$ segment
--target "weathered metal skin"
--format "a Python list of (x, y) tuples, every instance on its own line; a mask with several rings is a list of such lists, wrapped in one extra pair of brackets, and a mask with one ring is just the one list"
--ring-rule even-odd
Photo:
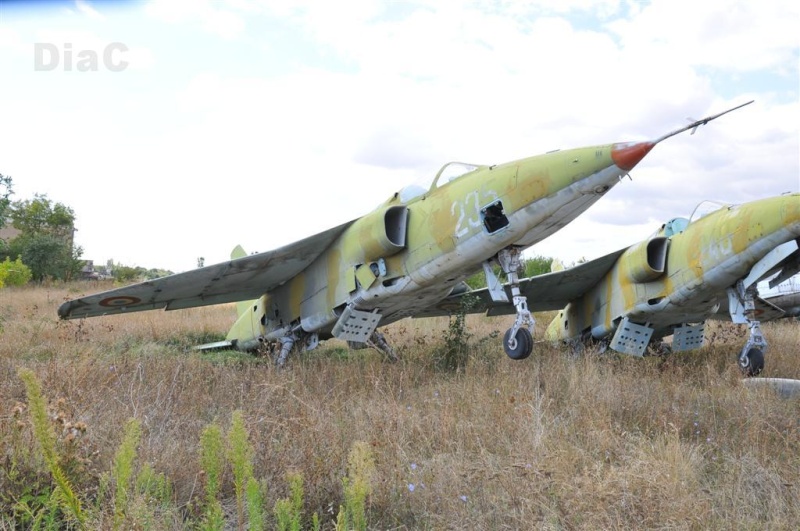
[(597, 340), (612, 335), (623, 315), (636, 323), (648, 323), (654, 330), (653, 339), (671, 334), (677, 325), (727, 316), (726, 290), (748, 275), (754, 265), (768, 253), (780, 245), (800, 238), (800, 194), (790, 194), (722, 208), (690, 223), (683, 232), (671, 236), (664, 273), (649, 281), (636, 281), (636, 267), (629, 259), (632, 254), (641, 251), (641, 243), (631, 247), (619, 258), (613, 268), (585, 295), (569, 303), (548, 326), (546, 337), (551, 340), (573, 340), (590, 335)]

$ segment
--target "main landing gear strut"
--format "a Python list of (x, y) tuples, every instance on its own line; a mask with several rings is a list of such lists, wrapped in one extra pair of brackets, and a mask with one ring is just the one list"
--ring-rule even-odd
[[(516, 312), (516, 318), (512, 327), (506, 331), (503, 341), (504, 350), (509, 357), (515, 360), (521, 360), (530, 356), (533, 348), (533, 339), (532, 332), (535, 321), (527, 307), (527, 297), (522, 295), (519, 288), (520, 249), (516, 247), (509, 247), (498, 252), (497, 259), (508, 281)], [(484, 268), (487, 276), (487, 280), (494, 300), (503, 300), (508, 302), (508, 298), (491, 271), (491, 267), (487, 263)]]
[(772, 271), (780, 269), (779, 277), (785, 279), (797, 272), (796, 265), (791, 257), (798, 250), (800, 242), (794, 240), (778, 245), (753, 265), (748, 275), (727, 290), (729, 302), (729, 311), (732, 321), (739, 324), (747, 324), (749, 329), (749, 338), (738, 358), (739, 367), (748, 376), (758, 375), (764, 369), (764, 354), (767, 347), (767, 343), (761, 331), (755, 308), (755, 299), (758, 294), (757, 285), (758, 280), (764, 278)]
[(738, 358), (738, 364), (743, 373), (747, 376), (755, 376), (761, 373), (765, 364), (765, 354), (767, 347), (767, 342), (760, 329), (760, 321), (756, 319), (755, 306), (755, 297), (758, 291), (755, 284), (745, 287), (744, 281), (739, 281), (734, 288), (728, 288), (730, 312), (733, 322), (747, 324), (749, 329), (749, 337)]

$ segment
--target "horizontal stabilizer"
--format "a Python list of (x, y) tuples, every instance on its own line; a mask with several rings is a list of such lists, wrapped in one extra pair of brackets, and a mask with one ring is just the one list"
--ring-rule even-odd
[(215, 342), (196, 346), (191, 349), (200, 351), (205, 350), (210, 350), (228, 348), (234, 348), (235, 346), (234, 341), (225, 340), (221, 341)]

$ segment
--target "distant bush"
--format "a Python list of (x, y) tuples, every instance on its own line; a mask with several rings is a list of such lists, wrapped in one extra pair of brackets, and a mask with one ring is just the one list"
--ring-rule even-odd
[(125, 283), (130, 282), (135, 282), (159, 278), (173, 274), (171, 270), (153, 268), (149, 269), (138, 266), (128, 266), (115, 264), (112, 271), (112, 275), (117, 282)]
[(7, 286), (21, 286), (28, 283), (32, 277), (31, 269), (22, 262), (20, 256), (13, 262), (7, 256), (4, 262), (0, 262), (0, 288)]
[[(521, 260), (521, 268), (518, 272), (519, 278), (528, 278), (552, 272), (551, 268), (554, 258), (541, 256), (537, 256)], [(475, 289), (486, 288), (486, 282), (485, 273), (481, 270), (468, 277), (465, 281), (470, 288)], [(501, 268), (496, 265), (493, 268), (495, 275), (501, 278), (502, 272)], [(504, 276), (501, 280), (505, 281)]]

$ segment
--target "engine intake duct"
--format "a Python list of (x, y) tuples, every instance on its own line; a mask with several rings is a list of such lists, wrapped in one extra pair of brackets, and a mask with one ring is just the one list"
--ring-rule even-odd
[(622, 260), (622, 269), (627, 276), (635, 283), (643, 283), (653, 281), (663, 275), (665, 270), (669, 243), (669, 239), (665, 237), (655, 237), (647, 241), (642, 242), (631, 247), (624, 253)]
[(359, 240), (364, 253), (364, 260), (367, 262), (390, 256), (405, 248), (406, 244), (406, 234), (408, 214), (408, 209), (404, 206), (394, 206), (378, 210), (359, 220)]

